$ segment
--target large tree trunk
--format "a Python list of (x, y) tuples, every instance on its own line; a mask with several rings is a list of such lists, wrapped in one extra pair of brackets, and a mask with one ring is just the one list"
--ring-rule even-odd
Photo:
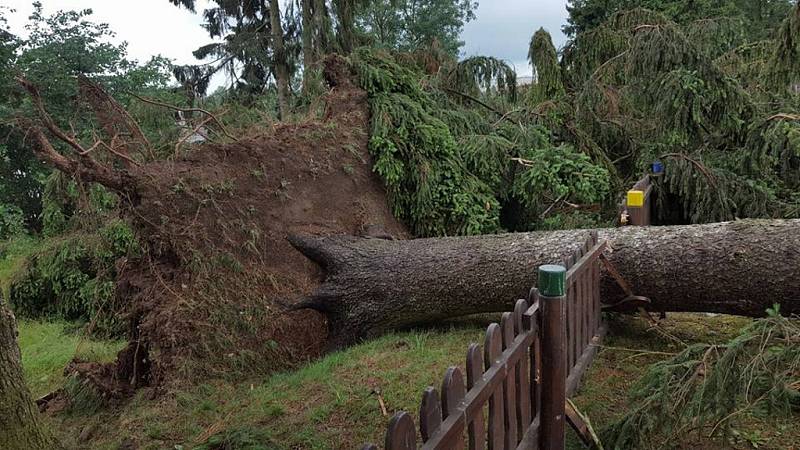
[(0, 299), (0, 449), (9, 450), (35, 450), (40, 449), (47, 450), (59, 447), (50, 433), (42, 425), (38, 410), (24, 381), (20, 352), (17, 342), (17, 333), (15, 319), (13, 313), (4, 306), (2, 299)]
[(289, 110), (289, 82), (290, 76), (284, 42), (282, 24), (281, 24), (279, 3), (278, 0), (270, 0), (270, 21), (275, 65), (274, 69), (275, 73), (279, 108), (281, 119), (285, 120), (288, 116)]
[(339, 40), (342, 53), (348, 55), (351, 53), (355, 45), (355, 32), (354, 28), (355, 24), (354, 9), (353, 0), (335, 0), (334, 3), (335, 4), (339, 30)]
[(302, 40), (303, 62), (303, 93), (307, 95), (309, 91), (312, 69), (315, 62), (315, 52), (313, 43), (314, 41), (313, 11), (312, 0), (302, 0)]
[[(333, 346), (340, 346), (365, 337), (418, 323), (474, 313), (504, 311), (510, 309), (517, 298), (524, 298), (536, 281), (536, 268), (541, 264), (561, 262), (583, 244), (589, 233), (586, 229), (454, 238), (441, 238), (400, 241), (351, 237), (291, 237), (292, 244), (326, 271), (326, 281), (299, 307), (309, 307), (327, 313)], [(775, 303), (781, 303), (781, 311), (788, 314), (800, 312), (800, 221), (749, 221), (670, 227), (631, 227), (599, 230), (600, 238), (609, 241), (607, 255), (636, 294), (650, 298), (649, 310), (710, 312), (752, 316), (758, 316)], [(615, 303), (626, 296), (608, 274), (604, 273), (601, 290), (604, 303)]]

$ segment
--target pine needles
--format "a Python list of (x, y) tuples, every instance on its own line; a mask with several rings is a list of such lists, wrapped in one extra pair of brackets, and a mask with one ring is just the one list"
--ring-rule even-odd
[[(370, 150), (374, 158), (374, 169), (384, 180), (395, 215), (403, 220), (417, 236), (465, 235), (497, 232), (503, 230), (530, 230), (540, 225), (542, 211), (556, 200), (583, 203), (601, 203), (609, 197), (611, 183), (608, 171), (571, 145), (554, 145), (550, 132), (526, 115), (524, 110), (504, 111), (505, 101), (512, 101), (517, 76), (503, 63), (490, 58), (470, 58), (432, 77), (399, 64), (391, 53), (361, 49), (351, 58), (362, 87), (368, 92), (372, 114)], [(522, 208), (517, 215), (504, 223), (500, 217), (504, 207)], [(521, 165), (514, 160), (524, 160), (532, 163)]]
[(781, 317), (777, 305), (768, 311), (768, 317), (754, 321), (735, 338), (724, 345), (697, 344), (689, 347), (673, 358), (653, 365), (648, 372), (633, 388), (629, 402), (634, 408), (605, 431), (603, 440), (607, 447), (619, 449), (661, 447), (672, 437), (694, 432), (718, 437), (730, 429), (737, 417), (745, 411), (753, 411), (770, 414), (791, 414), (800, 410), (800, 319)]

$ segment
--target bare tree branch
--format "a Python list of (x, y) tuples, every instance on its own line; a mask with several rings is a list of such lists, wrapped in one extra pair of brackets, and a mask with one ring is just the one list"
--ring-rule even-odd
[(238, 142), (239, 139), (229, 133), (225, 126), (222, 123), (215, 115), (208, 111), (201, 108), (183, 108), (143, 97), (133, 93), (128, 94), (139, 100), (146, 103), (182, 112), (199, 112), (211, 117), (226, 137)]

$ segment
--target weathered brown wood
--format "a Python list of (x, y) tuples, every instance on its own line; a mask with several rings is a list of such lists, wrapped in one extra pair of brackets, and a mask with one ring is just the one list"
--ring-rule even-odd
[[(518, 436), (520, 441), (526, 429), (531, 422), (531, 403), (530, 392), (531, 386), (528, 353), (531, 351), (529, 346), (524, 358), (516, 364), (516, 389), (517, 397), (516, 406)], [(519, 334), (531, 332), (531, 329), (527, 327), (523, 320), (523, 316), (529, 305), (525, 299), (518, 300), (513, 313), (514, 319), (515, 334)]]
[(540, 418), (536, 417), (530, 427), (528, 428), (523, 436), (521, 441), (517, 447), (517, 450), (529, 450), (548, 449), (550, 448), (541, 444), (541, 433)]
[[(502, 386), (498, 386), (498, 388), (494, 389), (489, 401), (488, 432), (488, 448), (491, 450), (499, 450), (503, 449), (505, 440), (503, 410), (503, 390)], [(502, 338), (499, 324), (491, 324), (488, 328), (486, 334), (484, 348), (485, 356), (484, 360), (487, 370), (502, 357)]]
[[(566, 366), (568, 371), (572, 367), (576, 359), (576, 349), (573, 337), (575, 333), (575, 306), (568, 300), (573, 297), (575, 288), (573, 283), (567, 283), (565, 306), (567, 316), (566, 319), (566, 340), (565, 342), (567, 350), (567, 359)], [(574, 275), (570, 279), (570, 272), (576, 263), (574, 254), (569, 257), (567, 261), (566, 268), (568, 269), (567, 280), (574, 279)]]
[(503, 352), (498, 361), (490, 369), (485, 372), (481, 380), (477, 382), (475, 388), (468, 392), (465, 399), (465, 417), (474, 417), (478, 412), (481, 407), (489, 401), (495, 390), (500, 389), (502, 392), (502, 386), (508, 372), (507, 367), (512, 365), (522, 360), (525, 355), (525, 350), (533, 344), (535, 337), (532, 333), (516, 337), (512, 348)]
[[(462, 405), (466, 392), (464, 380), (461, 370), (457, 367), (450, 367), (446, 372), (442, 386), (442, 413), (445, 420), (452, 417), (463, 416), (464, 409)], [(463, 424), (459, 431), (450, 433), (450, 439), (447, 443), (447, 448), (455, 450), (460, 450), (464, 449), (463, 429)]]
[(570, 397), (576, 393), (580, 385), (581, 380), (596, 355), (598, 347), (597, 347), (604, 337), (607, 331), (607, 326), (601, 325), (591, 342), (586, 348), (574, 367), (572, 371), (567, 378), (566, 383), (566, 387), (567, 397)]
[(538, 289), (533, 288), (530, 292), (529, 302), (530, 306), (523, 316), (523, 320), (525, 324), (525, 329), (529, 330), (535, 338), (530, 347), (529, 359), (530, 383), (530, 394), (531, 418), (535, 418), (539, 413), (539, 409), (541, 370), (541, 359), (539, 351), (539, 338), (540, 330), (539, 326), (540, 312)]
[(569, 266), (566, 276), (568, 285), (576, 282), (575, 274), (580, 271), (585, 270), (586, 266), (594, 263), (597, 259), (608, 247), (607, 243), (604, 241), (594, 245), (580, 260)]
[[(470, 450), (484, 450), (486, 447), (486, 429), (484, 415), (484, 405), (485, 401), (480, 401), (480, 406), (477, 412), (467, 418), (471, 420), (468, 427), (468, 442)], [(480, 347), (476, 344), (471, 344), (467, 352), (466, 368), (467, 376), (467, 384), (468, 392), (475, 388), (476, 384), (482, 377), (484, 372), (483, 363)]]
[(442, 411), (438, 394), (434, 387), (427, 387), (423, 394), (422, 400), (419, 413), (420, 423), (420, 432), (422, 437), (422, 441), (427, 442), (440, 429), (442, 421)]
[(576, 433), (586, 448), (592, 450), (602, 448), (602, 445), (591, 426), (580, 412), (570, 400), (567, 400), (565, 406), (565, 411), (567, 422)]
[(584, 346), (584, 335), (585, 331), (584, 322), (585, 311), (583, 299), (584, 295), (584, 286), (583, 279), (585, 271), (583, 268), (577, 275), (577, 279), (575, 283), (575, 298), (571, 299), (571, 301), (576, 307), (577, 312), (576, 316), (577, 322), (575, 336), (576, 354), (580, 354)]
[[(599, 261), (593, 265), (594, 269), (594, 275), (592, 283), (592, 292), (593, 298), (592, 303), (594, 310), (592, 313), (592, 318), (593, 322), (592, 326), (593, 334), (597, 334), (597, 331), (600, 327), (600, 322), (602, 319), (602, 307), (600, 295), (600, 264)], [(600, 244), (600, 239), (596, 230), (591, 233), (596, 243)], [(603, 241), (603, 250), (608, 245)]]
[(566, 399), (566, 387), (567, 361), (565, 357), (567, 351), (565, 347), (566, 339), (564, 324), (565, 320), (566, 297), (548, 297), (540, 296), (542, 314), (541, 343), (542, 359), (547, 363), (542, 366), (542, 399), (541, 428), (542, 446), (552, 450), (564, 450), (564, 403)]
[(395, 414), (390, 421), (388, 427), (386, 435), (385, 446), (385, 450), (416, 450), (416, 438), (414, 422), (410, 415), (402, 411)]
[(622, 207), (627, 208), (629, 216), (628, 225), (635, 226), (647, 226), (651, 225), (653, 187), (649, 175), (641, 179), (633, 186), (632, 190), (639, 190), (644, 192), (644, 199), (643, 206), (639, 207), (634, 207), (625, 205)]
[[(504, 396), (505, 448), (515, 448), (517, 443), (517, 437), (516, 396), (516, 363), (507, 362), (508, 372), (503, 388)], [(515, 337), (514, 332), (514, 328), (513, 317), (511, 313), (507, 312), (502, 314), (501, 323), (504, 350), (511, 348)]]
[[(592, 275), (594, 267), (599, 264), (596, 257), (585, 272), (584, 279), (584, 316), (585, 330), (583, 346), (587, 346), (594, 334), (594, 330), (591, 325), (592, 321), (592, 303), (591, 305), (592, 298), (593, 282)], [(587, 242), (586, 255), (590, 253), (596, 244), (596, 243), (591, 236)]]

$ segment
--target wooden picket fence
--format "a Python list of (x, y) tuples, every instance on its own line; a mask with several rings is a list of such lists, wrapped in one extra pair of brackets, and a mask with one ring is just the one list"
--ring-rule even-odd
[[(606, 247), (605, 241), (600, 242), (596, 233), (592, 233), (580, 249), (562, 263), (566, 269), (566, 296), (555, 298), (540, 297), (537, 289), (531, 289), (529, 298), (517, 300), (514, 311), (503, 313), (499, 324), (493, 323), (487, 328), (482, 351), (478, 344), (470, 344), (466, 356), (466, 378), (459, 367), (450, 367), (445, 374), (440, 393), (432, 386), (424, 391), (419, 411), (419, 431), (423, 449), (483, 449), (563, 449), (566, 398), (576, 390), (581, 378), (596, 352), (596, 343), (602, 338), (605, 329), (601, 319), (599, 257)], [(397, 412), (391, 420), (386, 433), (385, 446), (386, 450), (409, 450), (418, 448), (417, 426), (407, 412)], [(362, 450), (378, 450), (374, 444), (366, 444)]]

